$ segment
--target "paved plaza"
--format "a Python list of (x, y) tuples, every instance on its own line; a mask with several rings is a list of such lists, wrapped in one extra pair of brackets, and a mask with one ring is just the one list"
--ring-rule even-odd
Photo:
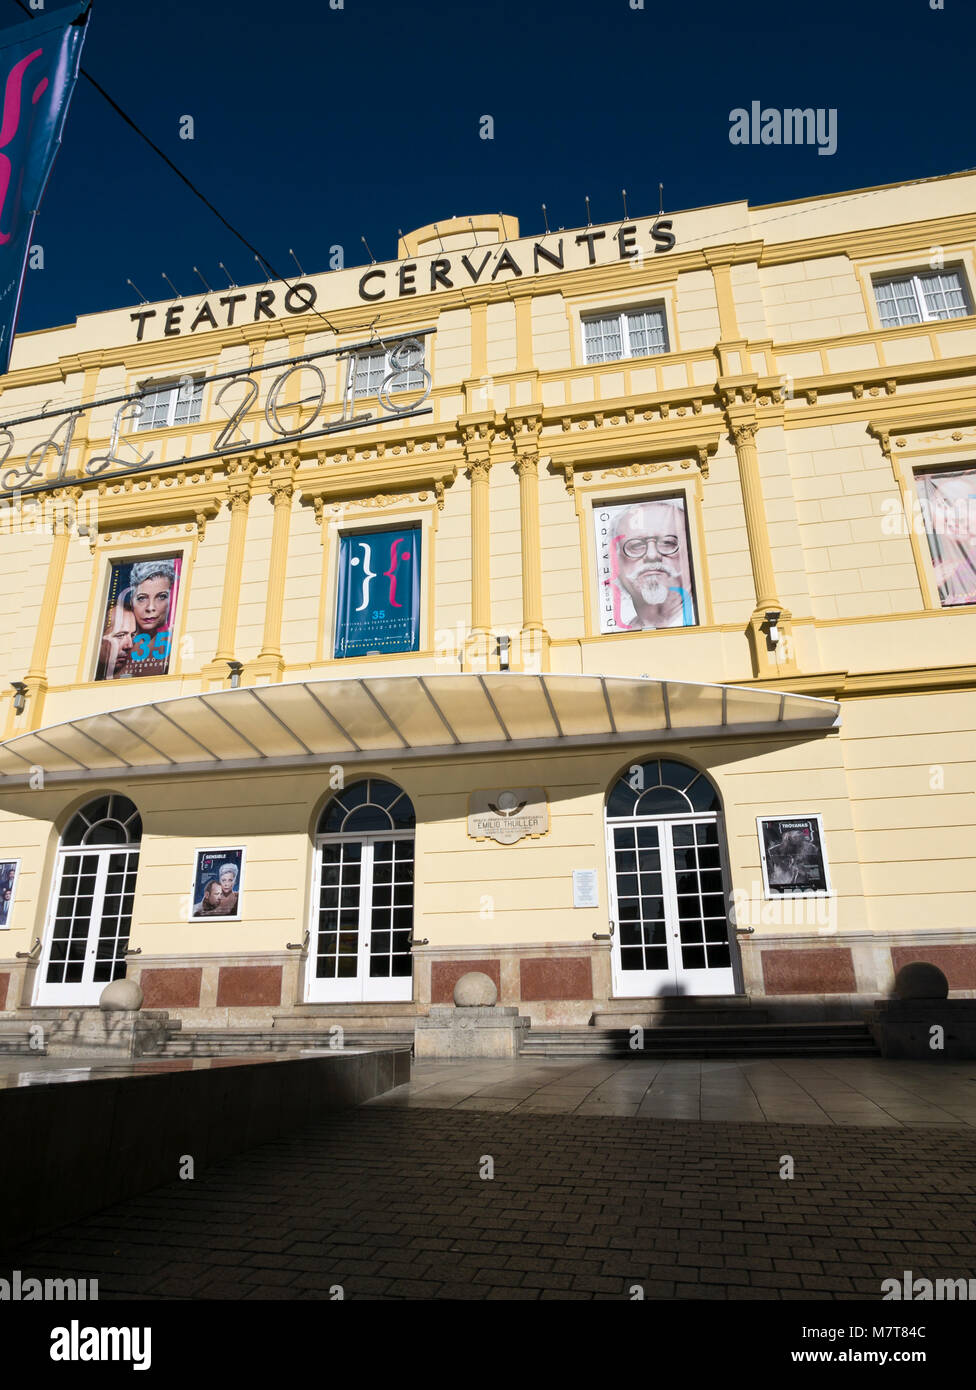
[[(199, 1299), (328, 1299), (340, 1285), (348, 1299), (625, 1299), (639, 1286), (647, 1299), (878, 1299), (882, 1280), (910, 1268), (916, 1277), (968, 1277), (976, 1271), (976, 1064), (891, 1064), (878, 1061), (650, 1062), (613, 1060), (417, 1065), (412, 1083), (375, 1101), (220, 1163), (208, 1171), (116, 1206), (4, 1255), (5, 1264), (31, 1274), (99, 1278), (100, 1298)], [(782, 1178), (785, 1156), (792, 1158), (794, 1177)]]
[(411, 1083), (369, 1103), (382, 1106), (435, 1107), (522, 1114), (542, 1113), (739, 1122), (879, 1126), (976, 1125), (976, 1063), (887, 1062), (880, 1059), (800, 1059), (721, 1061), (644, 1061), (626, 1057), (594, 1061), (415, 1062)]

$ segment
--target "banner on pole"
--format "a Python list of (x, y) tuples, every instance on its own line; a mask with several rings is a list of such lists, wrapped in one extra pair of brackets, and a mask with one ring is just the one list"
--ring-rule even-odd
[(0, 115), (0, 375), (8, 368), (34, 222), (59, 145), (70, 100), (77, 78), (91, 0), (77, 0), (71, 5), (0, 32), (0, 85), (2, 89), (2, 111)]

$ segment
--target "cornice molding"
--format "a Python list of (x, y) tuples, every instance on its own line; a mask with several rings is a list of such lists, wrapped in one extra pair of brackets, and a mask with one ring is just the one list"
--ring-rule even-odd
[[(639, 265), (632, 259), (448, 290), (412, 298), (324, 308), (339, 337), (364, 330), (373, 322), (380, 332), (411, 331), (419, 319), (433, 322), (446, 311), (499, 302), (511, 302), (513, 297), (560, 294), (567, 298), (597, 295), (636, 285), (643, 289), (673, 282), (682, 272), (750, 262), (772, 266), (833, 256), (861, 259), (914, 252), (926, 255), (932, 245), (951, 246), (976, 240), (976, 214), (966, 213), (944, 217), (772, 242), (762, 237), (683, 250), (679, 246), (664, 255), (643, 257)], [(130, 371), (191, 362), (197, 357), (214, 361), (223, 350), (233, 347), (260, 347), (272, 338), (299, 338), (312, 334), (334, 336), (316, 313), (306, 313), (279, 320), (212, 329), (197, 336), (187, 334), (140, 343), (130, 341), (67, 353), (55, 361), (14, 370), (0, 380), (0, 391), (65, 381), (66, 375), (91, 367), (121, 366)], [(78, 332), (77, 322), (46, 331), (63, 333)], [(762, 228), (763, 210), (754, 209), (751, 215)]]
[(703, 248), (701, 254), (706, 264), (711, 268), (761, 261), (765, 241), (761, 239), (751, 241), (727, 243)]
[(202, 539), (207, 521), (218, 514), (223, 501), (219, 482), (215, 485), (212, 470), (207, 470), (207, 475), (188, 482), (186, 477), (153, 475), (145, 480), (124, 479), (117, 484), (103, 482), (98, 485), (96, 524), (92, 531), (102, 538), (104, 534), (148, 526), (171, 526), (182, 522), (194, 525)]
[(951, 690), (976, 690), (976, 665), (902, 669), (854, 674), (844, 671), (812, 674), (808, 676), (778, 676), (758, 679), (749, 678), (730, 682), (736, 685), (784, 690), (788, 693), (813, 695), (842, 700), (883, 696), (941, 692)]
[[(318, 516), (321, 504), (342, 500), (357, 501), (363, 498), (374, 499), (380, 496), (404, 497), (406, 493), (433, 494), (438, 508), (443, 509), (445, 489), (455, 481), (458, 471), (458, 461), (441, 458), (414, 457), (409, 463), (392, 463), (387, 459), (379, 459), (365, 466), (356, 459), (347, 459), (341, 464), (323, 462), (318, 468), (300, 473), (296, 479), (301, 504), (316, 507)], [(417, 500), (425, 502), (429, 499), (421, 494)]]
[(902, 406), (902, 414), (892, 413), (892, 418), (872, 419), (867, 422), (868, 432), (878, 439), (883, 452), (890, 458), (893, 447), (898, 450), (911, 449), (906, 436), (933, 429), (951, 430), (955, 432), (945, 443), (945, 448), (964, 441), (963, 429), (976, 424), (976, 404), (971, 390), (966, 390), (964, 400), (956, 401), (919, 402), (908, 412)]
[(813, 259), (841, 255), (850, 259), (899, 254), (916, 250), (927, 258), (931, 246), (971, 241), (976, 237), (976, 214), (964, 213), (926, 221), (916, 221), (796, 239), (777, 243), (764, 241), (760, 266), (778, 265), (805, 259)]

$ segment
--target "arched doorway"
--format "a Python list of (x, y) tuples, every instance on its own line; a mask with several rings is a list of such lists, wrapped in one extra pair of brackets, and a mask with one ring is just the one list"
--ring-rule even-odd
[(610, 790), (606, 807), (611, 917), (613, 921), (612, 967), (614, 995), (621, 997), (734, 994), (736, 990), (732, 929), (728, 917), (728, 877), (720, 803), (717, 792), (706, 776), (691, 766), (667, 759), (653, 759), (627, 768)]
[(310, 1002), (410, 1001), (413, 993), (412, 960), (415, 811), (402, 789), (383, 779), (369, 778), (350, 785), (328, 802), (318, 821), (305, 997)]
[(34, 1004), (79, 1006), (96, 1005), (106, 984), (126, 974), (125, 956), (129, 937), (142, 831), (141, 817), (134, 803), (120, 794), (109, 794), (89, 802), (72, 817), (61, 838)]

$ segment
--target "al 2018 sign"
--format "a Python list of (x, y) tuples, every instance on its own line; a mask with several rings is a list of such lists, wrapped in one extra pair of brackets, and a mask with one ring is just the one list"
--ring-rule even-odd
[[(401, 418), (432, 412), (425, 404), (433, 380), (425, 365), (424, 339), (435, 331), (427, 328), (410, 334), (384, 338), (250, 368), (197, 377), (185, 376), (171, 386), (183, 393), (177, 399), (188, 403), (210, 383), (219, 383), (210, 404), (219, 409), (225, 421), (208, 452), (167, 460), (167, 464), (201, 462), (296, 439), (309, 439), (360, 427), (378, 419)], [(148, 382), (140, 392), (0, 422), (0, 494), (21, 496), (98, 479), (112, 479), (161, 467), (154, 451), (128, 437), (138, 426), (146, 397), (154, 397), (160, 384)], [(74, 432), (82, 414), (98, 406), (117, 405), (107, 450), (85, 456), (81, 471), (71, 471)], [(356, 411), (357, 373), (363, 358), (372, 358), (383, 356), (383, 376), (373, 378), (380, 411)], [(346, 365), (340, 413), (331, 420), (321, 421), (327, 393), (325, 377), (317, 361), (335, 357)], [(3, 470), (16, 445), (13, 427), (56, 419), (50, 435), (29, 449), (21, 463)], [(261, 393), (257, 375), (270, 370), (277, 373), (267, 391), (263, 417), (273, 437), (258, 439), (260, 424), (253, 424), (253, 411)], [(316, 383), (312, 395), (301, 395), (302, 373)], [(297, 400), (288, 399), (288, 382), (298, 376)], [(186, 427), (206, 428), (206, 421), (187, 421)]]

